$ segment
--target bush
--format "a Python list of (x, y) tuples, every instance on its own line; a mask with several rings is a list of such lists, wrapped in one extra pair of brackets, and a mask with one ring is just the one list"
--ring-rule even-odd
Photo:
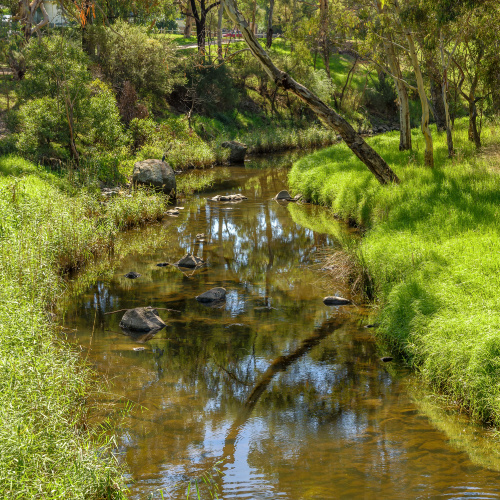
[(84, 156), (98, 152), (111, 151), (124, 145), (125, 139), (114, 95), (110, 88), (98, 79), (92, 82), (87, 68), (89, 61), (78, 43), (58, 35), (29, 43), (25, 51), (27, 66), (26, 76), (20, 87), (20, 94), (23, 100), (18, 115), (20, 133), (18, 137), (17, 145), (20, 151), (33, 157), (52, 156), (54, 150), (58, 147), (66, 148), (66, 153), (62, 155), (76, 157), (75, 151)]
[(125, 82), (130, 82), (141, 97), (153, 96), (157, 98), (163, 98), (169, 95), (176, 84), (180, 84), (184, 82), (183, 76), (176, 66), (175, 47), (165, 38), (151, 38), (144, 27), (131, 25), (123, 21), (119, 21), (111, 27), (93, 26), (89, 29), (89, 36), (95, 45), (99, 47), (99, 56), (97, 60), (100, 70), (118, 92), (122, 90)]

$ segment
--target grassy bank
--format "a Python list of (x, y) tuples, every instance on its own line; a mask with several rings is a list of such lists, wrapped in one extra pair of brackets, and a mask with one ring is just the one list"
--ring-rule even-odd
[(500, 156), (494, 152), (499, 141), (497, 126), (484, 127), (483, 133), (486, 153), (476, 154), (467, 138), (467, 123), (459, 123), (455, 132), (457, 155), (453, 160), (446, 159), (446, 137), (434, 133), (436, 166), (433, 170), (423, 167), (423, 144), (418, 131), (414, 131), (415, 153), (398, 152), (398, 133), (389, 133), (369, 140), (395, 170), (402, 182), (399, 186), (380, 186), (364, 166), (342, 145), (315, 153), (297, 162), (290, 173), (290, 185), (295, 192), (300, 191), (314, 202), (327, 205), (344, 218), (354, 218), (368, 229), (356, 250), (374, 281), (380, 307), (380, 335), (402, 353), (436, 389), (443, 391), (483, 420), (500, 424), (500, 339), (498, 312), (500, 303), (500, 181), (499, 170)]
[(68, 346), (56, 328), (57, 320), (50, 314), (51, 306), (64, 290), (63, 272), (81, 266), (95, 256), (110, 251), (114, 237), (121, 228), (160, 218), (164, 211), (164, 199), (139, 192), (131, 198), (121, 197), (102, 204), (93, 196), (84, 192), (75, 193), (65, 178), (56, 177), (18, 157), (0, 157), (0, 321), (0, 369), (3, 374), (0, 385), (0, 497), (5, 498), (66, 498), (113, 499), (124, 498), (121, 470), (111, 453), (111, 444), (102, 439), (100, 428), (93, 428), (88, 417), (92, 409), (92, 393), (97, 390), (91, 371), (82, 364), (81, 357)]

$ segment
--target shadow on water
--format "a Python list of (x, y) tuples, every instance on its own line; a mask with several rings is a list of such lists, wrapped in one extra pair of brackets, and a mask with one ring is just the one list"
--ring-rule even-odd
[[(286, 186), (287, 156), (281, 156), (271, 168), (261, 161), (229, 169), (231, 184), (216, 184), (211, 194), (243, 193), (249, 199), (237, 204), (208, 202), (206, 193), (186, 200), (180, 217), (119, 235), (114, 254), (75, 281), (74, 303), (65, 303), (65, 327), (78, 330), (68, 336), (80, 346), (97, 371), (112, 380), (112, 392), (138, 404), (118, 425), (117, 434), (120, 455), (130, 471), (131, 497), (139, 499), (162, 488), (173, 499), (185, 498), (187, 481), (199, 477), (221, 460), (222, 476), (216, 479), (222, 498), (350, 499), (381, 498), (500, 498), (499, 447), (490, 434), (461, 418), (453, 423), (446, 414), (437, 412), (424, 391), (415, 391), (421, 383), (397, 363), (381, 363), (384, 353), (369, 330), (362, 327), (369, 322), (370, 309), (353, 305), (341, 308), (323, 306), (322, 298), (337, 291), (350, 296), (344, 284), (321, 272), (320, 253), (351, 237), (326, 209), (305, 205), (280, 205), (271, 198)], [(141, 342), (119, 331), (120, 314), (105, 314), (113, 311), (148, 305), (156, 307), (168, 327)], [(217, 285), (227, 289), (226, 301), (219, 308), (208, 308), (194, 300), (197, 295)], [(190, 251), (208, 263), (194, 271), (182, 272), (173, 266), (157, 267), (160, 262), (174, 262)], [(131, 270), (142, 275), (133, 281), (123, 276)]]

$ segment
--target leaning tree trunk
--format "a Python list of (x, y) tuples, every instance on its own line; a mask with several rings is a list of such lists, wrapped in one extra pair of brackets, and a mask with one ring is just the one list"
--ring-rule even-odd
[(268, 17), (267, 37), (266, 44), (266, 48), (270, 48), (272, 44), (273, 36), (273, 16), (274, 4), (274, 0), (270, 0), (269, 12)]
[[(413, 38), (410, 29), (405, 26), (401, 23), (405, 35), (409, 45), (411, 59), (417, 82), (418, 91), (422, 108), (422, 115), (421, 126), (426, 145), (425, 154), (425, 165), (432, 167), (434, 166), (433, 149), (433, 142), (429, 124), (429, 108), (422, 75), (417, 55)], [(401, 20), (400, 10), (396, 1), (395, 5), (396, 11)]]
[(224, 6), (229, 17), (240, 29), (247, 44), (254, 57), (258, 60), (267, 74), (276, 85), (292, 92), (308, 105), (325, 125), (339, 133), (347, 145), (353, 152), (370, 170), (381, 184), (398, 183), (399, 179), (380, 155), (368, 145), (347, 121), (324, 103), (314, 94), (297, 82), (286, 73), (280, 70), (275, 66), (267, 53), (258, 42), (245, 20), (235, 5), (235, 0), (224, 0)]

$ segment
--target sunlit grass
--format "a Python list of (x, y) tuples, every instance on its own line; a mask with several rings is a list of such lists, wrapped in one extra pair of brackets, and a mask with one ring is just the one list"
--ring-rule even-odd
[[(456, 157), (448, 161), (445, 135), (434, 133), (436, 166), (433, 170), (423, 166), (423, 143), (418, 131), (414, 131), (415, 152), (399, 152), (397, 132), (377, 136), (370, 141), (394, 169), (402, 181), (399, 186), (380, 186), (367, 169), (342, 145), (318, 152), (298, 161), (290, 173), (290, 186), (315, 202), (327, 205), (344, 218), (353, 217), (368, 229), (357, 251), (367, 265), (377, 289), (377, 295), (381, 308), (379, 333), (405, 355), (409, 362), (416, 366), (435, 387), (448, 393), (480, 418), (500, 423), (500, 320), (497, 312), (500, 306), (500, 239), (498, 229), (500, 225), (500, 178), (492, 169), (487, 156), (477, 156), (467, 137), (467, 123), (460, 122), (455, 133)], [(486, 143), (498, 142), (498, 128), (492, 126), (484, 129), (483, 138)]]
[(105, 254), (112, 249), (117, 232), (123, 228), (161, 218), (165, 210), (165, 198), (138, 191), (130, 198), (123, 196), (104, 203), (84, 190), (76, 192), (66, 178), (58, 176), (17, 157), (0, 157), (0, 316), (0, 470), (0, 490), (4, 498), (68, 498), (113, 499), (124, 498), (122, 472), (111, 452), (114, 444), (106, 441), (99, 427), (89, 421), (89, 397), (94, 389), (91, 372), (57, 332), (50, 309), (64, 291), (63, 272), (83, 266), (97, 255)]

